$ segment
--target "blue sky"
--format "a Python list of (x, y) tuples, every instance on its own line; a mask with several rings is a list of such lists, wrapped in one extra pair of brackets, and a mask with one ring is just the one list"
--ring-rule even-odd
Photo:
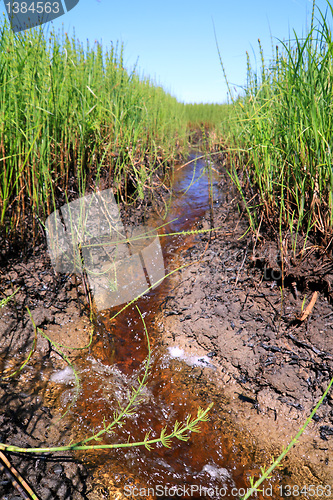
[[(246, 78), (246, 50), (250, 53), (254, 66), (256, 65), (257, 41), (259, 37), (264, 47), (265, 58), (269, 59), (272, 51), (271, 34), (275, 45), (278, 38), (286, 40), (294, 27), (300, 36), (305, 26), (310, 23), (312, 0), (200, 0), (170, 0), (166, 2), (147, 0), (80, 0), (79, 4), (71, 11), (53, 22), (56, 28), (63, 26), (70, 34), (75, 27), (76, 37), (85, 42), (86, 38), (92, 43), (97, 40), (108, 46), (110, 42), (122, 41), (124, 45), (125, 65), (131, 69), (137, 60), (140, 73), (150, 77), (183, 102), (226, 102), (227, 92), (217, 53), (214, 36), (213, 21), (215, 26), (217, 38), (229, 81), (236, 85), (243, 86)], [(326, 6), (325, 0), (317, 0), (318, 6), (325, 10)]]

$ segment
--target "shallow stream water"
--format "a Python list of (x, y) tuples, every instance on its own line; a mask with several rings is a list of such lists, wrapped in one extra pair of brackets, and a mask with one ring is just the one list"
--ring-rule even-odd
[[(143, 363), (148, 353), (143, 324), (136, 307), (138, 306), (145, 320), (152, 347), (152, 360), (148, 384), (142, 393), (142, 401), (132, 416), (127, 418), (123, 427), (116, 430), (114, 435), (104, 438), (105, 443), (132, 441), (142, 441), (148, 431), (152, 437), (158, 437), (163, 427), (173, 428), (175, 421), (184, 421), (188, 414), (196, 415), (198, 406), (205, 408), (213, 401), (214, 406), (210, 413), (210, 421), (201, 425), (201, 433), (192, 435), (187, 442), (173, 440), (170, 449), (157, 445), (151, 452), (142, 447), (87, 453), (86, 458), (94, 474), (114, 498), (239, 498), (249, 486), (249, 477), (259, 470), (260, 465), (251, 461), (252, 443), (246, 448), (230, 425), (228, 403), (209, 380), (209, 374), (215, 372), (209, 356), (190, 356), (177, 346), (167, 348), (161, 346), (158, 321), (163, 303), (175, 285), (174, 278), (166, 278), (160, 285), (113, 318), (123, 306), (99, 312), (97, 320), (97, 332), (90, 352), (78, 362), (82, 389), (74, 410), (74, 423), (81, 438), (103, 427), (103, 419), (109, 423), (118, 407), (118, 400), (122, 404), (126, 403), (129, 389), (143, 373)], [(150, 220), (150, 225), (157, 227), (168, 222), (163, 230), (166, 234), (199, 228), (204, 215), (214, 224), (212, 208), (223, 202), (223, 194), (218, 188), (219, 176), (214, 168), (208, 176), (208, 165), (202, 158), (179, 169), (175, 174), (171, 206), (167, 220)], [(180, 235), (160, 238), (167, 273), (183, 264), (179, 253), (194, 244), (200, 235)], [(264, 495), (258, 494), (258, 498), (273, 497), (268, 489)], [(68, 402), (65, 392), (62, 400), (65, 407)]]

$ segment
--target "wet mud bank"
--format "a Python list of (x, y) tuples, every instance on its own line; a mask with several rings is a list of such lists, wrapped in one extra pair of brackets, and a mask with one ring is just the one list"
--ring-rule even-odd
[[(214, 207), (214, 226), (220, 228), (212, 238), (205, 236), (199, 238), (182, 253), (183, 262), (193, 264), (180, 271), (180, 277), (174, 279), (174, 287), (167, 298), (161, 318), (164, 345), (173, 350), (180, 359), (189, 359), (193, 356), (209, 356), (211, 371), (209, 378), (227, 401), (231, 419), (237, 429), (246, 431), (248, 442), (256, 442), (255, 448), (265, 450), (277, 457), (302, 426), (327, 387), (333, 375), (333, 312), (331, 297), (332, 265), (329, 259), (309, 253), (300, 267), (293, 263), (285, 270), (287, 279), (281, 296), (281, 268), (278, 261), (279, 241), (264, 242), (254, 250), (253, 238), (245, 236), (247, 225), (236, 209), (237, 199), (230, 202), (226, 199)], [(329, 494), (333, 476), (333, 395), (329, 393), (312, 422), (283, 463), (285, 469), (278, 479), (280, 485), (323, 485), (329, 487), (325, 491)], [(317, 289), (319, 297), (306, 321), (299, 321), (307, 305)], [(224, 193), (231, 189), (227, 179), (222, 175), (221, 184), (225, 183)], [(209, 228), (211, 215), (207, 213), (202, 225)], [(285, 491), (284, 486), (277, 493), (277, 497)]]
[[(112, 439), (121, 441), (142, 439), (147, 431), (158, 433), (165, 424), (169, 426), (213, 402), (210, 422), (202, 425), (202, 432), (192, 436), (188, 443), (173, 441), (170, 449), (157, 446), (152, 452), (142, 448), (92, 453), (33, 456), (10, 455), (11, 461), (43, 499), (155, 498), (146, 487), (191, 485), (225, 489), (224, 498), (235, 498), (234, 492), (249, 486), (249, 476), (258, 477), (260, 466), (269, 464), (271, 455), (277, 456), (299, 429), (326, 388), (333, 371), (333, 309), (324, 288), (306, 321), (294, 322), (300, 314), (305, 293), (309, 301), (314, 291), (314, 280), (303, 280), (301, 271), (289, 275), (298, 288), (285, 286), (282, 302), (274, 257), (277, 243), (272, 242), (254, 250), (245, 219), (239, 216), (237, 195), (220, 165), (211, 165), (213, 169), (203, 171), (204, 161), (180, 169), (176, 174), (169, 216), (165, 221), (150, 213), (148, 222), (155, 228), (167, 223), (162, 232), (169, 233), (194, 230), (192, 234), (160, 238), (167, 273), (179, 268), (158, 287), (137, 302), (145, 318), (152, 345), (151, 375), (141, 406)], [(86, 436), (111, 418), (119, 400), (125, 400), (128, 388), (140, 374), (147, 351), (142, 323), (134, 306), (112, 319), (117, 309), (97, 314), (92, 344), (86, 350), (91, 333), (85, 289), (78, 276), (56, 274), (52, 268), (46, 248), (42, 247), (24, 262), (17, 259), (1, 270), (1, 284), (6, 296), (21, 286), (13, 301), (0, 310), (1, 372), (12, 376), (33, 348), (33, 354), (27, 366), (14, 376), (0, 382), (1, 441), (22, 446), (57, 446)], [(266, 485), (273, 488), (257, 498), (282, 498), (288, 485), (332, 485), (333, 401), (329, 395), (295, 448)], [(26, 309), (27, 305), (36, 324), (56, 343), (71, 347), (62, 349), (78, 370), (81, 380), (80, 394), (70, 413), (59, 422), (74, 394), (73, 374), (50, 341), (39, 337), (34, 349), (34, 327)], [(0, 483), (0, 497), (9, 500), (15, 495), (11, 482), (4, 473)], [(129, 224), (138, 224), (138, 213), (128, 217)], [(199, 232), (213, 227), (217, 229), (208, 233)], [(196, 493), (191, 498), (205, 498)], [(218, 493), (210, 498), (222, 498)]]

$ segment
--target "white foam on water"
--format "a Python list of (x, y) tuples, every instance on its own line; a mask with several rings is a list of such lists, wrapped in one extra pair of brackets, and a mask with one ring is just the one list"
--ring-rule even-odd
[(206, 464), (203, 468), (201, 472), (205, 472), (209, 474), (210, 475), (212, 479), (224, 480), (229, 479), (231, 478), (230, 474), (227, 469), (217, 467), (216, 465)]
[(54, 372), (50, 377), (50, 381), (57, 383), (69, 384), (74, 382), (75, 378), (73, 370), (71, 367), (68, 366), (62, 370)]
[(171, 358), (181, 359), (191, 366), (199, 366), (206, 367), (215, 368), (213, 364), (211, 364), (210, 359), (206, 356), (195, 356), (187, 355), (184, 351), (184, 350), (176, 346), (174, 347), (168, 347), (169, 354)]
[(168, 348), (170, 356), (173, 358), (179, 358), (183, 359), (184, 355), (184, 351), (178, 347), (170, 347)]

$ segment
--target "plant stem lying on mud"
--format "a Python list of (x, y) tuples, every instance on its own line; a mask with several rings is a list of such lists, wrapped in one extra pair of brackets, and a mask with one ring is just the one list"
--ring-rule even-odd
[[(28, 363), (36, 349), (38, 336), (38, 333), (48, 341), (53, 346), (54, 350), (67, 364), (73, 372), (75, 379), (75, 395), (65, 412), (56, 423), (67, 415), (70, 410), (75, 404), (79, 395), (80, 389), (80, 378), (69, 358), (61, 349), (78, 350), (83, 350), (89, 348), (93, 339), (93, 328), (91, 328), (89, 343), (86, 346), (75, 348), (55, 342), (42, 330), (36, 326), (29, 308), (27, 308), (29, 316), (34, 328), (34, 338), (32, 346), (25, 361), (17, 368), (11, 369), (10, 373), (7, 373), (1, 377), (4, 380), (15, 376), (21, 372)], [(139, 383), (138, 389), (132, 388), (132, 394), (129, 399), (129, 402), (124, 411), (117, 415), (112, 423), (107, 425), (103, 430), (84, 441), (85, 442), (93, 439), (98, 440), (103, 433), (110, 432), (115, 425), (121, 426), (124, 415), (131, 415), (135, 406), (141, 401), (136, 401), (142, 389), (145, 385), (151, 356), (149, 338), (145, 323), (140, 311), (138, 310), (144, 326), (147, 340), (149, 353), (143, 379)], [(160, 279), (152, 284), (145, 290), (122, 308), (111, 318), (111, 321), (133, 304), (143, 295), (147, 293), (159, 284), (166, 278), (186, 267), (193, 263), (190, 262), (171, 271)], [(192, 235), (204, 233), (209, 233), (220, 228), (214, 228), (212, 229), (192, 230), (163, 234), (158, 236)], [(146, 234), (111, 242), (110, 244), (113, 245), (128, 243), (144, 238), (150, 237), (149, 230)], [(174, 430), (176, 432), (175, 437), (182, 436), (185, 431), (182, 426), (178, 423)], [(12, 299), (19, 288), (14, 293), (4, 299), (0, 303), (1, 308)], [(187, 429), (189, 432), (192, 427), (192, 423), (189, 420)], [(84, 245), (87, 246), (99, 247), (99, 243), (91, 245)], [(93, 317), (93, 312), (91, 308), (90, 314), (91, 321)], [(147, 446), (150, 446), (154, 443), (150, 440)], [(171, 222), (156, 228), (160, 229)], [(164, 434), (161, 433), (160, 439), (164, 439)], [(106, 247), (106, 242), (102, 244)], [(155, 233), (152, 238), (156, 237)], [(89, 303), (90, 309), (92, 304)], [(75, 245), (75, 240), (72, 244)], [(171, 439), (169, 434), (168, 439)]]
[(0, 460), (3, 465), (0, 465), (0, 470), (4, 470), (7, 476), (11, 479), (12, 483), (15, 488), (25, 500), (40, 500), (22, 476), (10, 462), (3, 452), (0, 451)]
[(271, 478), (271, 474), (276, 468), (280, 466), (281, 462), (287, 454), (288, 454), (292, 447), (296, 445), (299, 439), (313, 418), (329, 392), (333, 383), (333, 377), (329, 383), (327, 388), (303, 425), (295, 436), (290, 442), (288, 446), (282, 452), (277, 459), (273, 460), (273, 464), (266, 470), (263, 468), (261, 468), (262, 475), (255, 483), (253, 478), (250, 479), (251, 488), (247, 492), (240, 500), (246, 500), (258, 491), (261, 484), (267, 479)]
[(15, 295), (20, 289), (19, 287), (18, 289), (17, 289), (10, 295), (6, 297), (0, 301), (0, 308), (4, 307)]
[[(199, 424), (209, 420), (208, 413), (214, 404), (212, 402), (206, 409), (198, 408), (197, 416), (193, 417), (189, 414), (184, 423), (175, 422), (173, 430), (169, 434), (166, 427), (163, 428), (158, 438), (153, 439), (149, 439), (149, 434), (146, 434), (144, 441), (109, 444), (100, 444), (90, 445), (82, 444), (92, 440), (98, 440), (103, 434), (112, 432), (111, 427), (115, 426), (114, 422), (105, 426), (102, 430), (87, 439), (71, 445), (66, 446), (43, 448), (24, 448), (0, 443), (0, 450), (17, 453), (49, 453), (69, 451), (83, 450), (87, 451), (91, 450), (114, 449), (144, 446), (149, 450), (152, 449), (152, 446), (159, 443), (166, 447), (170, 447), (172, 439), (176, 439), (187, 442), (192, 432), (200, 432)], [(131, 413), (124, 414), (122, 416), (130, 415)]]

